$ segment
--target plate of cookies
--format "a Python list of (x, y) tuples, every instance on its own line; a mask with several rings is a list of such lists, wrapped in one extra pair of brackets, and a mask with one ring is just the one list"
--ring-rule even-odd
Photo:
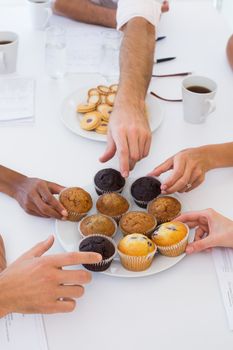
[[(106, 142), (107, 138), (108, 125), (118, 88), (118, 84), (114, 84), (110, 86), (101, 85), (91, 88), (83, 88), (76, 91), (65, 99), (62, 105), (62, 116), (61, 118), (64, 125), (70, 130), (78, 135), (91, 140)], [(154, 132), (159, 127), (163, 120), (163, 111), (158, 101), (148, 94), (146, 100), (147, 115), (149, 119), (151, 131)]]
[(152, 177), (142, 177), (138, 179), (124, 179), (118, 171), (114, 169), (108, 168), (98, 171), (94, 178), (94, 182), (84, 188), (78, 187), (66, 188), (59, 194), (59, 199), (63, 206), (67, 209), (68, 217), (66, 221), (56, 220), (55, 227), (56, 236), (64, 250), (68, 252), (76, 251), (91, 251), (100, 253), (103, 258), (100, 263), (83, 266), (89, 270), (116, 277), (140, 277), (152, 275), (168, 269), (175, 265), (185, 257), (185, 250), (188, 243), (193, 240), (194, 234), (184, 223), (175, 220), (180, 213), (190, 210), (182, 196), (174, 195), (161, 195), (160, 187), (161, 183), (159, 179)]

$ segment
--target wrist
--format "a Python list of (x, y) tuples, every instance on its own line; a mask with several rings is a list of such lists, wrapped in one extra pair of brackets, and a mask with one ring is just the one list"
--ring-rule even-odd
[(212, 145), (205, 145), (207, 146), (202, 146), (200, 147), (200, 151), (202, 155), (205, 160), (205, 171), (207, 172), (213, 169), (218, 167), (218, 163), (216, 158), (215, 155), (215, 151)]
[(11, 287), (6, 285), (0, 273), (0, 318), (1, 318), (14, 311), (9, 307), (8, 306), (8, 298), (7, 296), (10, 289), (8, 288)]

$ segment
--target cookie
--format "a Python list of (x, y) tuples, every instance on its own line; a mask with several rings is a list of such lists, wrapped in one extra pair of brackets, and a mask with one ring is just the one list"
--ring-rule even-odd
[(101, 101), (101, 99), (100, 95), (91, 95), (89, 96), (87, 101), (89, 105), (91, 104), (95, 104), (96, 108), (97, 106)]
[(107, 104), (99, 104), (97, 107), (97, 111), (101, 113), (102, 114), (102, 118), (103, 120), (108, 122), (110, 117), (111, 111), (112, 113), (113, 108)]
[(98, 85), (100, 86), (97, 86), (97, 88), (100, 94), (107, 95), (110, 91), (110, 89), (106, 86), (102, 85)]
[(88, 92), (88, 96), (96, 95), (100, 95), (100, 94), (97, 88), (91, 88)]
[(106, 104), (106, 96), (108, 95), (105, 95), (101, 94), (100, 97), (101, 100), (101, 104)]
[(111, 92), (115, 92), (115, 94), (118, 90), (119, 85), (118, 84), (114, 84), (109, 87), (109, 88)]
[(104, 121), (102, 121), (99, 126), (95, 129), (96, 132), (100, 134), (107, 134), (108, 128), (108, 123)]
[(107, 104), (111, 105), (109, 106), (114, 106), (115, 99), (116, 95), (115, 93), (110, 93), (106, 96), (106, 100)]
[(92, 103), (91, 104), (87, 103), (88, 104), (79, 104), (77, 108), (77, 112), (82, 113), (86, 113), (94, 111), (96, 108), (96, 104)]
[(82, 119), (80, 124), (82, 129), (89, 131), (96, 129), (100, 124), (101, 122), (101, 115), (99, 112), (95, 111), (94, 112), (86, 113)]

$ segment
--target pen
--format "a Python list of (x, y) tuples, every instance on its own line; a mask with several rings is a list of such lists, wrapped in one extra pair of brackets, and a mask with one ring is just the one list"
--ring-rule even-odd
[(166, 38), (166, 36), (161, 36), (156, 39), (156, 41), (158, 41), (162, 40)]
[(155, 60), (154, 64), (155, 63), (160, 63), (170, 61), (175, 59), (177, 57), (168, 57), (166, 58), (162, 58)]

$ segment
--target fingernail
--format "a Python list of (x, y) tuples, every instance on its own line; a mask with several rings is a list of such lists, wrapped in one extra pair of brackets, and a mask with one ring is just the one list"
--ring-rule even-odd
[(122, 175), (124, 178), (128, 177), (128, 172), (126, 171), (125, 172), (124, 171)]
[(167, 185), (163, 184), (161, 186), (161, 190), (166, 190), (167, 189)]
[(186, 253), (189, 254), (193, 253), (194, 252), (194, 248), (191, 246), (186, 248)]
[(162, 190), (161, 192), (162, 194), (166, 194), (168, 193), (164, 190)]
[(68, 214), (66, 210), (62, 210), (61, 214), (63, 215), (61, 216), (68, 216)]

